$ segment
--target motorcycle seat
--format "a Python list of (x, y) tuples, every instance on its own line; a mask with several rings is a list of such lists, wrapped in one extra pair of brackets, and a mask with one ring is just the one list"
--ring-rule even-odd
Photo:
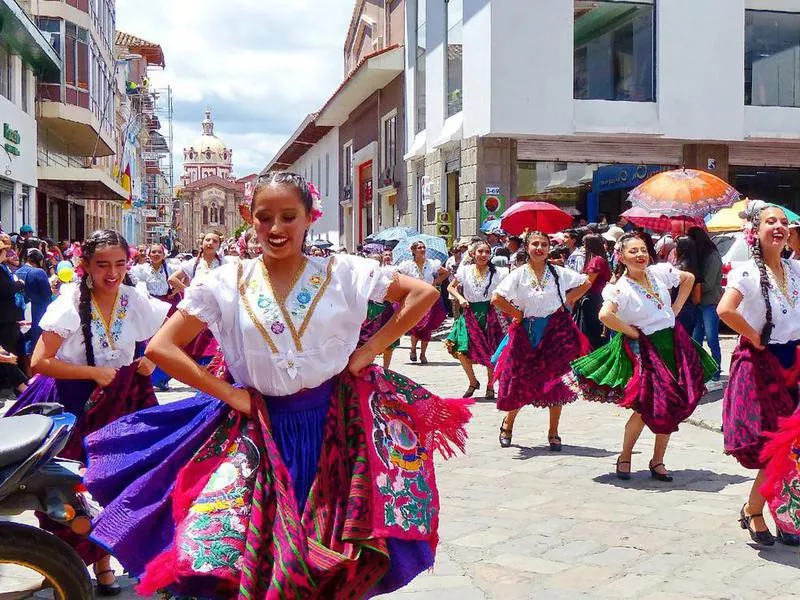
[(33, 414), (29, 415), (7, 417), (0, 419), (0, 469), (22, 462), (33, 454), (47, 438), (52, 428), (52, 420), (48, 417)]

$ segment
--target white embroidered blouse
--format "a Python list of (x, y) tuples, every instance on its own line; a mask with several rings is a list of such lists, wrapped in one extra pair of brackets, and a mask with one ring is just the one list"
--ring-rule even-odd
[(489, 282), (490, 274), (488, 268), (482, 278), (475, 265), (471, 264), (469, 265), (461, 265), (457, 270), (455, 277), (462, 288), (462, 294), (467, 301), (471, 303), (490, 301), (494, 292), (500, 284), (509, 274), (509, 269), (505, 268), (496, 268), (496, 272)]
[[(106, 324), (95, 304), (92, 305), (92, 343), (96, 366), (105, 366), (117, 368), (133, 363), (136, 343), (147, 340), (155, 334), (164, 322), (170, 305), (150, 297), (144, 290), (122, 284), (110, 325)], [(78, 306), (80, 295), (78, 284), (62, 285), (60, 295), (48, 307), (40, 322), (41, 330), (55, 333), (64, 340), (55, 357), (61, 360), (78, 365), (86, 365), (85, 347)]]
[[(772, 319), (774, 327), (770, 339), (770, 343), (786, 343), (800, 339), (800, 262), (793, 260), (782, 260), (785, 275), (786, 289), (775, 278), (768, 268), (767, 272), (769, 284), (769, 297), (772, 310)], [(727, 287), (735, 289), (742, 294), (743, 299), (737, 310), (755, 330), (762, 331), (766, 323), (766, 311), (764, 299), (761, 291), (759, 271), (754, 260), (749, 260), (731, 271), (727, 278)]]
[(437, 277), (442, 266), (441, 262), (437, 260), (426, 259), (423, 267), (421, 270), (414, 260), (407, 260), (400, 263), (397, 267), (398, 272), (411, 277), (424, 281), (429, 284), (433, 284)]
[[(209, 273), (227, 263), (218, 257), (216, 257), (209, 263), (201, 257), (195, 257), (187, 261), (184, 261), (179, 267), (188, 278), (190, 281), (196, 277)], [(194, 268), (196, 264), (198, 268)]]
[(680, 285), (679, 271), (668, 263), (660, 263), (646, 268), (645, 272), (655, 295), (626, 276), (621, 277), (616, 283), (606, 285), (602, 293), (603, 300), (617, 305), (617, 316), (625, 323), (637, 328), (646, 335), (675, 326), (675, 316), (673, 312), (670, 290)]
[(545, 269), (543, 279), (539, 281), (528, 263), (514, 270), (500, 283), (495, 292), (523, 311), (525, 317), (532, 318), (549, 316), (559, 310), (566, 302), (566, 295), (569, 290), (579, 287), (585, 283), (588, 279), (586, 275), (556, 265), (552, 265), (559, 277), (558, 287), (548, 265)]
[(159, 269), (154, 269), (149, 263), (136, 265), (129, 270), (132, 281), (137, 284), (141, 282), (145, 284), (148, 291), (151, 295), (159, 297), (166, 296), (170, 290), (168, 279), (176, 270), (164, 261)]
[(366, 317), (368, 301), (383, 302), (394, 273), (371, 260), (352, 256), (335, 255), (329, 258), (309, 257), (285, 301), (281, 302), (273, 293), (267, 271), (260, 259), (244, 260), (237, 264), (227, 264), (193, 283), (186, 291), (179, 308), (207, 323), (220, 345), (234, 380), (270, 396), (290, 395), (304, 388), (314, 388), (343, 371), (358, 343), (361, 326)]

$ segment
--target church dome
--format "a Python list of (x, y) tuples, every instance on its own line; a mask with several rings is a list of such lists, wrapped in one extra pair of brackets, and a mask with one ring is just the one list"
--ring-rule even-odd
[(202, 124), (203, 134), (192, 143), (191, 147), (187, 151), (194, 151), (195, 156), (189, 156), (190, 160), (203, 163), (225, 163), (230, 161), (231, 153), (228, 149), (223, 141), (214, 134), (214, 125), (211, 115), (211, 111), (207, 110)]

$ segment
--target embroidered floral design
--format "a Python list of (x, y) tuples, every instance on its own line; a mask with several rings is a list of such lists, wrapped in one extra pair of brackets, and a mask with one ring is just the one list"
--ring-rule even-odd
[(319, 275), (314, 275), (310, 277), (309, 282), (311, 285), (317, 288), (322, 284), (322, 277)]
[(311, 294), (307, 290), (303, 289), (297, 296), (297, 301), (302, 305), (308, 304), (311, 300)]
[(655, 304), (658, 310), (662, 310), (664, 306), (663, 298), (661, 296), (660, 290), (657, 283), (655, 285), (648, 272), (644, 273), (650, 288), (649, 290), (632, 279), (631, 278), (627, 278), (632, 287), (641, 295), (643, 295), (646, 299)]
[(112, 322), (107, 326), (95, 303), (92, 303), (92, 320), (93, 334), (97, 339), (99, 345), (102, 349), (107, 350), (106, 354), (108, 358), (117, 358), (116, 348), (121, 336), (124, 322), (126, 318), (129, 304), (129, 296), (125, 293), (120, 293), (116, 308), (112, 314)]
[(278, 335), (282, 334), (285, 330), (285, 328), (284, 324), (277, 320), (272, 323), (270, 330), (271, 329), (272, 333)]
[(297, 358), (294, 353), (291, 349), (290, 351), (279, 360), (277, 364), (279, 367), (285, 369), (287, 373), (291, 379), (295, 379), (299, 371)]

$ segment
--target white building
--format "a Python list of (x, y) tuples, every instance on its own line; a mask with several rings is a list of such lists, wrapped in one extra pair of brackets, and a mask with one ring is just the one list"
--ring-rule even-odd
[(339, 127), (322, 127), (317, 124), (317, 114), (312, 114), (306, 118), (263, 171), (262, 175), (274, 170), (287, 170), (300, 174), (308, 181), (314, 183), (320, 193), (323, 211), (323, 216), (312, 225), (308, 233), (308, 241), (320, 239), (328, 241), (335, 247), (345, 244), (345, 240), (340, 239), (339, 206)]
[(473, 234), (490, 212), (484, 204), (524, 197), (554, 201), (595, 221), (603, 213), (613, 217), (625, 208), (626, 192), (655, 170), (683, 165), (710, 170), (732, 182), (742, 193), (800, 208), (800, 0), (639, 0), (635, 2), (571, 0), (408, 0), (406, 24), (406, 111), (409, 208), (403, 222), (432, 230), (436, 221), (456, 217), (457, 234)]
[(60, 77), (61, 60), (30, 18), (15, 0), (0, 0), (0, 126), (2, 133), (0, 140), (0, 222), (5, 231), (18, 231), (23, 224), (29, 224), (36, 228), (37, 147), (37, 128), (34, 109), (35, 105), (36, 75), (45, 80), (54, 81)]

